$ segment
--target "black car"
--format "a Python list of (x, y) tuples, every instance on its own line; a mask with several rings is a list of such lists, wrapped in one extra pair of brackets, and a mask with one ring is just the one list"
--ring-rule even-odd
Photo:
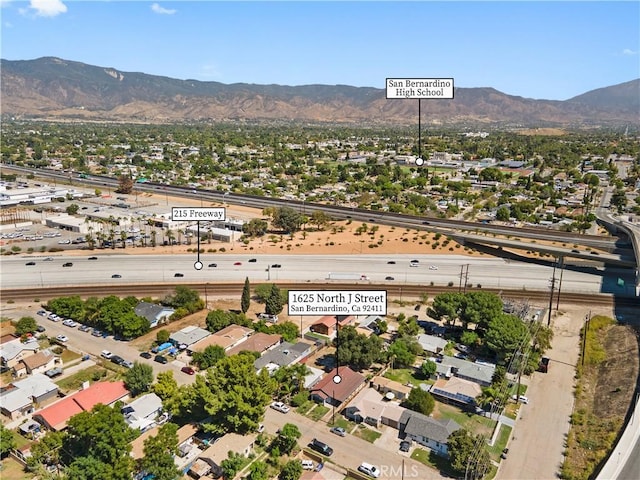
[(162, 364), (166, 364), (168, 363), (168, 359), (165, 357), (161, 355), (156, 355), (154, 359), (154, 361), (155, 361)]
[(405, 440), (400, 443), (400, 451), (405, 452), (409, 452), (411, 446), (411, 442)]
[(93, 257), (89, 257), (88, 260), (98, 260), (98, 257), (92, 256)]
[(314, 438), (309, 444), (309, 447), (314, 450), (326, 456), (331, 456), (333, 452), (333, 449), (325, 443), (318, 440)]
[(39, 325), (36, 330), (36, 331), (41, 333), (47, 330), (46, 329), (46, 328), (42, 326)]
[(281, 264), (274, 264), (270, 266), (272, 267), (270, 268), (281, 268)]
[(207, 266), (211, 268), (216, 268), (217, 266), (217, 264), (215, 263), (211, 263)]
[(389, 281), (393, 281), (394, 279), (394, 277), (392, 276), (389, 276), (385, 277), (385, 280)]
[(247, 261), (250, 263), (256, 263), (257, 261), (257, 259), (256, 258), (252, 258)]
[(388, 261), (387, 264), (396, 264), (396, 262), (392, 260), (390, 261)]
[(152, 358), (152, 354), (149, 352), (142, 352), (140, 355), (140, 357), (147, 359), (151, 359)]
[(32, 266), (36, 265), (36, 263), (32, 261), (28, 262), (24, 265), (28, 266)]
[(72, 267), (73, 265), (73, 263), (72, 262), (69, 262), (65, 263), (61, 266), (66, 267)]
[(174, 277), (184, 277), (184, 274), (180, 273), (176, 273), (175, 272)]
[(113, 278), (121, 278), (123, 277), (119, 274), (114, 274), (110, 277)]
[(122, 365), (125, 361), (123, 358), (117, 355), (113, 355), (110, 359), (111, 362), (116, 364), (118, 365)]

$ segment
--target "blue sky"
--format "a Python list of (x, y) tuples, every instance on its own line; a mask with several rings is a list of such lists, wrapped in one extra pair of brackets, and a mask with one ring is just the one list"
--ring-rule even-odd
[(12, 60), (26, 60), (49, 56), (132, 72), (139, 72), (176, 78), (218, 82), (295, 85), (314, 84), (339, 84), (384, 88), (386, 77), (455, 78), (455, 87), (493, 87), (505, 93), (531, 98), (563, 100), (596, 88), (613, 85), (640, 77), (640, 1), (609, 2), (552, 2), (420, 1), (398, 2), (374, 1), (338, 2), (283, 2), (151, 1), (1, 0), (1, 58)]

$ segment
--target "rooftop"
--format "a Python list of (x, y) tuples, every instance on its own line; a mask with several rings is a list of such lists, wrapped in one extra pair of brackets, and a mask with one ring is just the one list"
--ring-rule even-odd
[(177, 344), (186, 344), (188, 347), (212, 334), (208, 331), (196, 326), (188, 326), (179, 331), (174, 333), (170, 335), (170, 339)]
[[(330, 398), (337, 400), (341, 403), (348, 399), (358, 387), (364, 383), (365, 377), (359, 373), (354, 371), (348, 367), (342, 367), (338, 369), (334, 369), (321, 380), (313, 386), (310, 393), (316, 394), (325, 399)], [(333, 379), (338, 373), (341, 379), (340, 383), (335, 383)]]

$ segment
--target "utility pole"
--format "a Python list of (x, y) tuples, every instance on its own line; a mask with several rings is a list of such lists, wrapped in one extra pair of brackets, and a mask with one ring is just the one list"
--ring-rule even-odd
[(558, 259), (560, 271), (560, 277), (559, 281), (557, 297), (556, 302), (556, 311), (560, 310), (559, 309), (560, 296), (561, 292), (562, 280), (564, 268), (564, 257), (560, 256)]
[(587, 333), (588, 331), (591, 318), (591, 311), (589, 311), (589, 313), (585, 318), (585, 322), (583, 335), (582, 344), (582, 348), (581, 363), (583, 367), (584, 365), (585, 359), (586, 345)]
[(551, 320), (551, 316), (553, 305), (553, 299), (555, 287), (556, 278), (555, 277), (555, 273), (556, 267), (554, 262), (553, 274), (552, 275), (550, 293), (548, 312), (548, 317), (547, 326), (550, 326)]
[(463, 293), (467, 294), (466, 293), (466, 291), (468, 282), (469, 268), (470, 264), (466, 264), (465, 273), (464, 285), (463, 289)]

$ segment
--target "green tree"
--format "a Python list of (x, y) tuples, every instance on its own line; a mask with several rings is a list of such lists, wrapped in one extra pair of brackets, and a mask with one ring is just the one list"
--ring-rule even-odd
[(262, 418), (265, 408), (275, 391), (276, 383), (264, 368), (257, 374), (254, 365), (254, 356), (242, 353), (221, 359), (215, 366), (207, 370), (206, 376), (197, 376), (194, 386), (198, 401), (202, 403), (204, 409), (212, 418), (211, 423), (204, 425), (207, 430), (222, 433), (230, 432), (242, 434), (256, 430)]
[[(135, 433), (126, 423), (122, 414), (117, 410), (99, 403), (92, 410), (79, 413), (71, 418), (68, 422), (67, 434), (64, 438), (62, 449), (62, 462), (83, 472), (89, 471), (95, 475), (96, 471), (105, 472), (93, 478), (115, 480), (121, 480), (130, 479), (133, 469), (133, 460), (130, 455), (131, 447), (130, 441), (135, 437)], [(84, 477), (79, 475), (70, 478), (91, 478), (88, 475)], [(79, 457), (89, 457), (83, 460)]]
[(241, 309), (242, 313), (246, 314), (249, 309), (250, 305), (251, 293), (250, 283), (248, 277), (246, 277), (245, 280), (243, 289), (241, 297)]
[(302, 218), (300, 213), (292, 208), (288, 207), (277, 207), (273, 213), (272, 222), (273, 226), (281, 230), (285, 233), (288, 234), (296, 232), (300, 229), (302, 222)]
[(16, 441), (13, 432), (7, 428), (2, 424), (0, 424), (0, 458), (4, 458), (8, 453), (16, 447)]
[(133, 396), (136, 396), (149, 390), (154, 378), (153, 369), (150, 365), (141, 363), (136, 361), (133, 366), (133, 367), (127, 370), (124, 375), (124, 380), (126, 388), (130, 391)]
[(470, 323), (476, 324), (479, 329), (484, 330), (488, 327), (490, 321), (494, 318), (502, 313), (504, 306), (502, 301), (499, 296), (493, 293), (485, 292), (470, 292), (463, 296), (462, 307), (460, 313), (460, 319), (463, 323), (465, 330)]
[(78, 213), (79, 209), (79, 207), (77, 204), (73, 203), (66, 207), (66, 213), (70, 215), (74, 215)]
[(529, 334), (527, 326), (518, 317), (504, 313), (492, 319), (490, 323), (484, 338), (487, 347), (495, 353), (500, 360), (508, 360), (518, 347), (525, 342)]
[(157, 331), (156, 336), (156, 341), (158, 344), (162, 344), (168, 342), (170, 337), (170, 333), (168, 330), (162, 329)]
[(416, 340), (409, 337), (400, 337), (391, 344), (388, 349), (389, 356), (394, 358), (394, 367), (411, 367), (416, 359), (416, 354), (411, 349), (410, 344), (411, 340), (417, 343)]
[(218, 345), (209, 345), (201, 352), (193, 352), (192, 359), (193, 363), (197, 365), (200, 370), (205, 370), (213, 366), (218, 363), (218, 361), (226, 356), (224, 348)]
[(265, 306), (265, 312), (270, 315), (276, 315), (282, 312), (284, 304), (282, 300), (282, 296), (279, 288), (274, 284), (272, 284), (270, 293), (266, 301)]
[(458, 317), (463, 306), (464, 296), (459, 293), (444, 293), (438, 295), (435, 297), (431, 307), (428, 311), (429, 316), (438, 320), (444, 320), (448, 323), (453, 324)]
[(303, 471), (301, 462), (298, 460), (289, 460), (284, 466), (278, 476), (279, 480), (298, 480), (302, 474), (302, 470)]
[(257, 460), (250, 464), (249, 473), (249, 480), (268, 480), (269, 476), (268, 475), (267, 463)]
[(128, 194), (132, 192), (133, 190), (134, 183), (131, 177), (126, 175), (120, 175), (118, 178), (118, 186), (116, 190), (117, 193)]
[(297, 426), (291, 423), (286, 423), (280, 430), (279, 434), (274, 441), (274, 446), (278, 447), (281, 453), (289, 454), (295, 448), (297, 444), (297, 440), (301, 437), (301, 433)]
[(25, 316), (19, 319), (15, 326), (15, 335), (21, 336), (27, 333), (31, 333), (35, 332), (38, 326), (36, 320), (32, 317)]
[(164, 301), (164, 303), (176, 309), (185, 308), (190, 313), (194, 313), (204, 308), (204, 302), (200, 297), (199, 293), (195, 290), (185, 286), (181, 285), (175, 287), (175, 294), (171, 296), (167, 296)]
[(178, 438), (177, 434), (178, 426), (172, 423), (166, 423), (160, 427), (157, 435), (152, 437), (147, 438), (144, 442), (144, 456), (141, 461), (141, 468), (149, 474), (153, 475), (154, 480), (174, 480), (181, 477), (181, 473), (177, 468), (174, 461), (174, 456), (178, 454)]
[(244, 463), (244, 457), (241, 455), (232, 451), (228, 451), (228, 458), (222, 461), (220, 465), (223, 471), (223, 475), (224, 479), (233, 479)]
[(159, 372), (157, 376), (156, 383), (152, 385), (152, 391), (161, 398), (164, 410), (169, 412), (174, 417), (182, 415), (187, 399), (184, 393), (178, 385), (171, 370), (164, 372)]
[(428, 379), (437, 372), (437, 364), (434, 362), (430, 360), (425, 360), (427, 361), (423, 362), (420, 369), (422, 374), (424, 378)]
[(404, 407), (428, 416), (432, 413), (435, 403), (433, 396), (429, 393), (420, 388), (413, 388), (407, 398), (403, 403)]
[(355, 327), (349, 325), (340, 329), (337, 333), (334, 344), (337, 348), (338, 360), (341, 365), (348, 365), (359, 370), (369, 368), (373, 363), (384, 359), (384, 352), (382, 346), (382, 340), (376, 335), (367, 336), (356, 331)]
[(268, 226), (267, 222), (262, 219), (252, 219), (243, 225), (242, 230), (245, 235), (252, 237), (258, 237), (262, 236), (266, 233)]
[(417, 322), (417, 317), (413, 316), (403, 321), (399, 322), (398, 331), (398, 335), (403, 336), (415, 336), (420, 332), (420, 328)]
[(510, 210), (507, 206), (501, 205), (496, 211), (496, 220), (505, 222), (509, 221), (510, 215)]
[(461, 428), (452, 433), (447, 440), (450, 463), (452, 468), (459, 473), (465, 475), (465, 478), (475, 479), (479, 479), (483, 478), (485, 473), (489, 472), (490, 465), (490, 458), (486, 446), (485, 440), (480, 436), (475, 437), (466, 430)]

